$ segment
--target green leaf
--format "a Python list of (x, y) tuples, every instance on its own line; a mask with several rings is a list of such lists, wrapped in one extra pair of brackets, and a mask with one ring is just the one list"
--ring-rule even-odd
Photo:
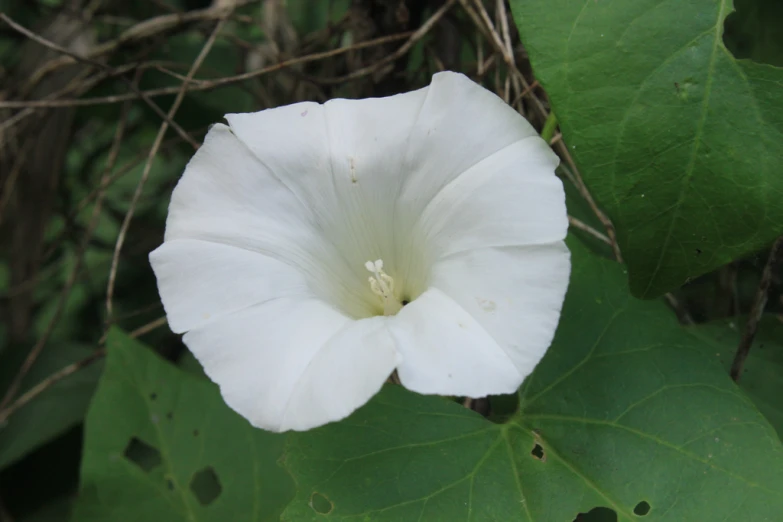
[(160, 520), (168, 522), (185, 521), (274, 521), (293, 493), (292, 479), (275, 463), (281, 454), (284, 436), (256, 429), (226, 406), (214, 384), (180, 370), (161, 359), (144, 346), (115, 329), (110, 332), (107, 343), (108, 356), (105, 370), (87, 417), (84, 451), (81, 470), (81, 490), (75, 509), (74, 522), (120, 520), (124, 522)]
[(584, 0), (511, 0), (512, 9), (535, 72), (549, 96), (570, 149), (593, 195), (614, 220), (621, 249), (629, 266), (631, 291), (638, 297), (653, 297), (745, 254), (759, 250), (783, 232), (783, 178), (779, 170), (783, 155), (783, 69), (734, 58), (722, 41), (724, 19), (732, 10), (731, 0), (624, 0), (606, 1)]
[(683, 330), (663, 303), (638, 301), (626, 294), (621, 266), (588, 254), (583, 247), (572, 241), (574, 272), (555, 342), (520, 392), (520, 410), (504, 425), (493, 424), (473, 412), (440, 398), (416, 395), (398, 387), (386, 387), (372, 402), (344, 421), (289, 437), (285, 462), (300, 486), (296, 496), (284, 513), (284, 520), (463, 521), (568, 521), (601, 505), (615, 511), (620, 521), (634, 521), (649, 508), (644, 521), (778, 520), (783, 508), (783, 449), (773, 429), (729, 378), (719, 363), (705, 353), (705, 342)]
[[(780, 438), (783, 439), (783, 341), (783, 322), (776, 317), (767, 317), (759, 323), (757, 333), (739, 381), (740, 386), (775, 428)], [(691, 332), (709, 341), (708, 353), (719, 361), (728, 371), (731, 366), (745, 326), (730, 320), (692, 327)]]
[[(102, 362), (96, 362), (54, 384), (11, 415), (4, 426), (0, 427), (0, 469), (4, 468), (83, 421), (101, 371)], [(74, 343), (47, 346), (22, 383), (21, 394), (68, 365), (81, 361), (94, 353), (95, 347)], [(27, 351), (11, 350), (0, 359), (0, 389), (5, 391), (26, 356)]]

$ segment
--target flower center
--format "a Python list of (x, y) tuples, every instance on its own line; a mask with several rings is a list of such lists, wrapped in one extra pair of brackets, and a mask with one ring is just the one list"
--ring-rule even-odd
[(372, 292), (381, 299), (383, 307), (383, 311), (386, 316), (394, 315), (402, 308), (402, 304), (397, 299), (394, 294), (394, 279), (383, 271), (383, 261), (379, 259), (373, 262), (368, 260), (365, 264), (365, 268), (374, 275), (368, 278)]

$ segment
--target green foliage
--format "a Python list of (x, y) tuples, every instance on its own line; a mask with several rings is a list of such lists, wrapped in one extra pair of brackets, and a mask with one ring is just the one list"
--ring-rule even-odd
[[(569, 215), (595, 230), (572, 227), (573, 276), (554, 345), (517, 394), (490, 398), (487, 418), (448, 398), (417, 395), (391, 385), (348, 419), (304, 433), (272, 434), (254, 428), (227, 407), (199, 363), (164, 326), (144, 335), (154, 351), (115, 328), (109, 332), (106, 357), (53, 385), (14, 413), (0, 429), (0, 506), (20, 522), (273, 521), (277, 520), (606, 522), (671, 521), (778, 522), (783, 508), (783, 323), (771, 312), (762, 320), (738, 387), (726, 376), (744, 328), (741, 316), (755, 297), (765, 255), (732, 263), (731, 270), (709, 271), (767, 246), (783, 229), (783, 138), (783, 6), (778, 0), (509, 0), (526, 52), (554, 110), (548, 121), (534, 110), (527, 95), (512, 101), (550, 139), (557, 123), (592, 194), (615, 222), (627, 267), (613, 262), (601, 222), (571, 181), (567, 161), (561, 167)], [(119, 102), (44, 112), (6, 127), (13, 110), (0, 109), (2, 158), (23, 157), (18, 147), (48, 114), (74, 115), (63, 142), (69, 147), (42, 237), (29, 246), (42, 252), (32, 298), (28, 339), (11, 339), (10, 329), (0, 322), (0, 392), (5, 391), (31, 346), (46, 334), (50, 340), (21, 387), (22, 394), (67, 366), (93, 354), (104, 334), (106, 289), (114, 246), (162, 120), (144, 102), (134, 99), (96, 227), (82, 248), (121, 113)], [(339, 54), (212, 90), (188, 92), (173, 120), (197, 141), (227, 112), (252, 111), (304, 100), (371, 96), (419, 88), (441, 67), (460, 69), (497, 93), (505, 92), (509, 69), (480, 21), (458, 3), (399, 59), (353, 81), (335, 84), (333, 79), (373, 65), (403, 44), (403, 40)], [(413, 19), (415, 0), (287, 0), (243, 5), (228, 21), (196, 75), (197, 81), (233, 76), (284, 60), (344, 47), (383, 36), (382, 20), (415, 31), (443, 2), (430, 0)], [(138, 78), (140, 90), (178, 87), (214, 26), (213, 19), (175, 25), (157, 34), (148, 20), (206, 8), (210, 0), (158, 0), (151, 2), (102, 3), (91, 15), (95, 42), (107, 42), (132, 27), (152, 32), (97, 58), (111, 67), (153, 60)], [(111, 321), (130, 331), (164, 315), (146, 256), (162, 239), (170, 192), (194, 150), (170, 129), (152, 165), (120, 258)], [(0, 37), (1, 101), (25, 99), (17, 84), (23, 47), (36, 46), (4, 24)], [(0, 12), (39, 32), (65, 5), (61, 0), (0, 1)], [(695, 279), (677, 292), (693, 318), (708, 323), (682, 327), (663, 303), (637, 301), (626, 289), (628, 277), (633, 295), (650, 298)], [(20, 292), (13, 244), (4, 243), (0, 272), (4, 315)], [(0, 237), (14, 227), (14, 196), (28, 177), (22, 169), (15, 188), (6, 180), (3, 189)], [(89, 89), (82, 97), (124, 95), (128, 87), (114, 76)], [(529, 67), (512, 27), (509, 35), (519, 69), (529, 78)], [(780, 273), (775, 274), (767, 310), (781, 312)], [(504, 44), (506, 35), (493, 1), (483, 0)], [(78, 261), (82, 267), (60, 311), (60, 296)], [(78, 496), (75, 479), (83, 423), (84, 440)], [(174, 100), (172, 94), (152, 98), (165, 112)]]
[(731, 0), (705, 0), (661, 3), (657, 0), (625, 0), (610, 2), (575, 0), (536, 1), (513, 0), (512, 9), (535, 72), (550, 97), (565, 138), (591, 192), (614, 219), (622, 251), (629, 267), (631, 292), (640, 297), (654, 297), (712, 269), (765, 246), (783, 232), (783, 207), (779, 203), (783, 188), (779, 167), (783, 154), (783, 70), (745, 60), (737, 60), (722, 43), (723, 23), (732, 8)]
[(646, 520), (721, 520), (729, 513), (741, 511), (745, 520), (774, 521), (783, 510), (783, 448), (773, 429), (728, 377), (719, 362), (709, 355), (709, 342), (684, 331), (663, 304), (637, 301), (626, 293), (621, 266), (593, 256), (573, 240), (574, 273), (555, 343), (520, 392), (520, 410), (505, 424), (494, 424), (454, 403), (389, 387), (346, 421), (289, 437), (285, 463), (299, 483), (296, 497), (283, 514), (286, 520), (318, 520), (327, 512), (333, 520), (412, 520), (431, 521), (484, 520), (565, 521), (601, 505), (615, 511), (620, 521), (637, 520), (636, 515), (650, 507)]
[[(759, 328), (739, 382), (741, 387), (775, 428), (779, 436), (783, 439), (783, 323), (778, 317), (768, 317), (760, 322)], [(731, 367), (739, 340), (744, 329), (742, 324), (734, 320), (729, 320), (695, 327), (691, 331), (709, 341), (708, 354), (721, 362), (728, 372)]]
[(87, 417), (84, 451), (81, 473), (81, 489), (72, 521), (77, 522), (120, 520), (124, 522), (150, 520), (189, 521), (274, 520), (292, 495), (293, 484), (284, 471), (276, 465), (283, 446), (284, 437), (255, 429), (225, 405), (214, 385), (172, 366), (117, 329), (110, 331), (107, 343), (108, 357), (105, 370)]
[[(98, 362), (57, 382), (14, 413), (0, 431), (0, 469), (4, 468), (83, 421), (91, 398), (101, 371), (102, 363)], [(64, 367), (82, 360), (95, 353), (93, 347), (75, 343), (49, 345), (36, 362), (22, 384), (22, 393)], [(21, 365), (24, 353), (18, 350), (11, 350), (0, 357), (0, 390), (4, 393)]]

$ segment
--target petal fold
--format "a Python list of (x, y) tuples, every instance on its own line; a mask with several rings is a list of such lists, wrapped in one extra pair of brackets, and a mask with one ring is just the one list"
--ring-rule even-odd
[(185, 334), (184, 342), (202, 364), (207, 375), (219, 385), (225, 402), (255, 426), (272, 431), (305, 430), (344, 418), (374, 395), (397, 364), (398, 356), (382, 318), (354, 321), (318, 300), (280, 298), (227, 316)]
[(524, 118), (497, 96), (460, 73), (444, 72), (434, 75), (416, 123), (410, 135), (406, 156), (406, 165), (409, 172), (398, 202), (400, 214), (419, 216), (428, 203), (447, 185), (473, 166), (513, 143), (537, 135), (536, 130)]
[[(332, 304), (339, 303), (342, 309), (353, 316), (360, 316), (366, 312), (368, 297), (363, 284), (367, 282), (356, 277), (357, 271), (346, 265), (338, 244), (324, 234), (310, 206), (304, 203), (225, 125), (219, 124), (211, 128), (202, 146), (191, 160), (173, 193), (166, 225), (165, 242), (181, 239), (193, 239), (229, 245), (277, 259), (299, 270), (306, 278), (313, 292)], [(289, 150), (277, 152), (284, 155), (296, 154)]]
[(514, 392), (522, 382), (522, 378), (512, 360), (475, 319), (443, 292), (435, 288), (431, 288), (402, 309), (388, 324), (402, 359), (398, 372), (401, 382), (406, 388), (420, 393), (477, 397)]
[(553, 244), (528, 247), (490, 248), (464, 252), (440, 261), (434, 266), (431, 285), (446, 294), (475, 319), (499, 345), (513, 362), (522, 378), (530, 374), (548, 349), (554, 336), (568, 284), (570, 269), (570, 253), (562, 241)]
[(567, 234), (568, 224), (563, 185), (554, 172), (559, 161), (544, 140), (534, 136), (511, 144), (481, 161), (453, 180), (436, 195), (423, 212), (419, 223), (435, 256), (441, 257), (476, 248), (532, 245), (551, 243), (563, 240)]
[(156, 276), (159, 291), (171, 329), (176, 333), (182, 333), (250, 306), (283, 297), (306, 296), (312, 295), (301, 272), (287, 264), (267, 256), (230, 245), (190, 239), (168, 240), (150, 254), (150, 261)]

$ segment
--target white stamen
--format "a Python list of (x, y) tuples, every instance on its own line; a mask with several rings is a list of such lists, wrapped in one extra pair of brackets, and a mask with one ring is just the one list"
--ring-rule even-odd
[(401, 303), (395, 298), (394, 291), (394, 279), (383, 271), (383, 261), (379, 259), (373, 262), (368, 260), (365, 264), (365, 268), (374, 275), (368, 278), (371, 290), (374, 294), (381, 298), (383, 305), (384, 315), (395, 315), (402, 307)]

